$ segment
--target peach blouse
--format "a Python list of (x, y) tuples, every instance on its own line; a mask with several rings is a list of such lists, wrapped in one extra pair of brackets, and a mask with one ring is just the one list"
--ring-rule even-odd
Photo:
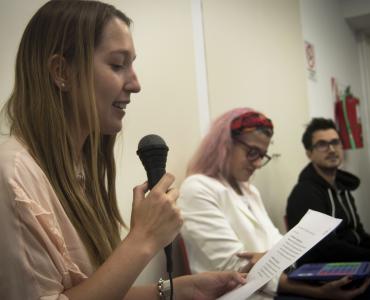
[(20, 142), (14, 137), (10, 137), (0, 147), (0, 226), (1, 230), (0, 243), (0, 299), (35, 299), (50, 300), (54, 299), (67, 300), (63, 291), (76, 285), (89, 276), (93, 271), (87, 252), (74, 227), (66, 214), (45, 174)]

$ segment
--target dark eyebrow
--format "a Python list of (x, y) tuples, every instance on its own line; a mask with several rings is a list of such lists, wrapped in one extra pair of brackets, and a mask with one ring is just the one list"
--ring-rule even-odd
[(238, 142), (241, 143), (244, 147), (248, 147), (253, 150), (256, 150), (262, 154), (265, 154), (263, 155), (267, 154), (267, 151), (263, 151), (262, 149), (257, 146), (248, 144), (247, 142), (243, 141), (240, 139), (234, 139)]
[(317, 141), (326, 141), (324, 142), (328, 141), (329, 142), (334, 140), (338, 140), (340, 138), (333, 138), (329, 140), (321, 139)]
[(340, 140), (339, 138), (332, 138), (334, 139), (327, 140), (321, 139), (317, 141), (316, 141), (315, 145), (316, 144), (320, 142), (323, 143), (321, 142), (328, 143), (329, 143), (333, 141)]

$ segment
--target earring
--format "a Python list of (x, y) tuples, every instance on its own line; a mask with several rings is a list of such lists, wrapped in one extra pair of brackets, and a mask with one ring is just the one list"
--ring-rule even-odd
[(61, 88), (65, 88), (66, 86), (64, 82), (62, 82), (60, 83), (61, 87)]

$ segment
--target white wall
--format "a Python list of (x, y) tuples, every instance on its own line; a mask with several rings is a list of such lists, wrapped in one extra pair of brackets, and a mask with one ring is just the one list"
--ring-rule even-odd
[[(46, 1), (40, 0), (29, 0), (25, 6), (23, 1), (4, 1), (0, 2), (0, 37), (1, 41), (0, 46), (0, 51), (1, 55), (0, 60), (0, 109), (5, 101), (10, 95), (13, 86), (14, 78), (15, 58), (22, 33), (29, 19), (36, 11), (39, 6)], [(4, 139), (0, 132), (0, 142)]]
[[(361, 218), (368, 231), (370, 230), (370, 220), (369, 216), (370, 206), (369, 200), (370, 186), (366, 183), (370, 175), (369, 164), (369, 153), (368, 118), (368, 101), (363, 92), (364, 88), (362, 84), (361, 71), (359, 57), (359, 47), (355, 33), (349, 27), (343, 15), (343, 8), (340, 0), (300, 0), (302, 28), (304, 39), (308, 41), (314, 45), (315, 49), (317, 65), (316, 69), (317, 73), (317, 77), (316, 81), (307, 79), (308, 94), (310, 113), (310, 117), (334, 117), (334, 101), (331, 89), (331, 77), (335, 77), (339, 82), (340, 90), (350, 84), (353, 94), (361, 99), (361, 114), (364, 130), (364, 136), (365, 147), (361, 149), (349, 150), (345, 152), (345, 157), (344, 168), (358, 175), (362, 180), (362, 184), (355, 194)], [(348, 0), (345, 5), (349, 5)]]
[(274, 137), (269, 152), (282, 155), (254, 174), (253, 181), (259, 189), (271, 218), (281, 231), (285, 231), (285, 225), (283, 219), (285, 212), (286, 200), (296, 180), (297, 174), (305, 162), (305, 158), (300, 143), (301, 132), (304, 124), (308, 118), (307, 95), (302, 55), (303, 47), (299, 16), (299, 9), (298, 2), (294, 0), (275, 1), (263, 0), (256, 1), (236, 0), (203, 0), (205, 41), (211, 117), (214, 118), (229, 109), (240, 106), (252, 107), (265, 113), (273, 120), (275, 127)]

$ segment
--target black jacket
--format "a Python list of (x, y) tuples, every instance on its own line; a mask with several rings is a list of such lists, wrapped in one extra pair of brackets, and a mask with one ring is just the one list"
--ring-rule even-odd
[(298, 182), (292, 191), (288, 199), (287, 208), (287, 224), (289, 229), (295, 226), (304, 215), (309, 208), (343, 220), (333, 233), (330, 234), (307, 253), (298, 261), (298, 265), (309, 262), (362, 261), (370, 260), (370, 235), (365, 232), (359, 218), (351, 191), (356, 190), (360, 183), (359, 178), (345, 171), (338, 170), (335, 183), (336, 188), (334, 188), (318, 174), (311, 163), (304, 168), (299, 177)]

